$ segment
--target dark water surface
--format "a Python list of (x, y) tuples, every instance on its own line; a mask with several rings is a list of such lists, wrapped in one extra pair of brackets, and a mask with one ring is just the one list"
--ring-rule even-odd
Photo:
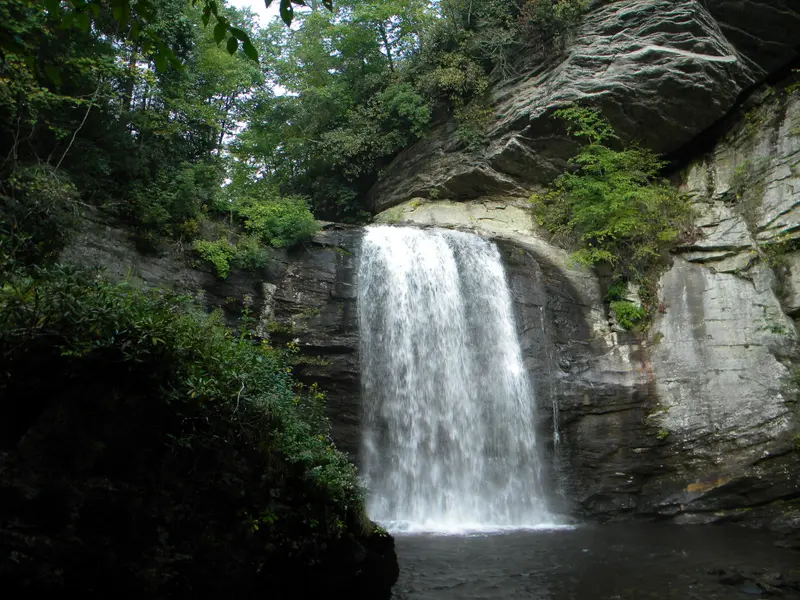
[(648, 600), (653, 599), (698, 600), (730, 600), (772, 597), (792, 600), (800, 598), (800, 552), (775, 547), (773, 538), (766, 534), (734, 526), (692, 526), (628, 524), (599, 526), (588, 525), (572, 530), (548, 531), (462, 536), (436, 536), (420, 534), (397, 534), (396, 544), (401, 570), (400, 578), (393, 591), (393, 600), (498, 599), (534, 598), (544, 600)]

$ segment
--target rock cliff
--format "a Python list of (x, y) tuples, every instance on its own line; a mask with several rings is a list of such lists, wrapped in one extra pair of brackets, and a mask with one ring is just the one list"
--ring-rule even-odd
[(728, 121), (728, 129), (709, 152), (699, 156), (676, 177), (676, 183), (695, 200), (698, 238), (678, 248), (659, 284), (660, 309), (646, 337), (618, 330), (604, 308), (599, 277), (572, 264), (565, 252), (548, 244), (536, 227), (523, 199), (498, 196), (461, 202), (414, 199), (378, 214), (377, 222), (465, 229), (496, 239), (503, 250), (515, 300), (520, 336), (537, 395), (540, 427), (551, 432), (552, 485), (567, 512), (606, 518), (638, 515), (687, 522), (738, 519), (760, 520), (780, 529), (800, 523), (800, 465), (797, 364), (800, 354), (796, 329), (800, 223), (800, 90), (791, 81), (756, 92)]
[(563, 168), (565, 159), (574, 153), (574, 144), (551, 118), (553, 111), (574, 102), (588, 102), (600, 108), (624, 140), (636, 140), (659, 152), (674, 152), (693, 140), (696, 135), (725, 115), (736, 103), (741, 93), (799, 55), (796, 39), (800, 38), (800, 8), (787, 0), (771, 0), (763, 2), (734, 2), (726, 0), (624, 0), (613, 2), (596, 2), (562, 54), (529, 58), (535, 66), (522, 70), (515, 78), (495, 86), (491, 103), (494, 116), (486, 132), (487, 144), (473, 153), (458, 142), (454, 122), (442, 123), (396, 159), (370, 193), (370, 204), (378, 212), (414, 197), (433, 197), (460, 200), (495, 194), (523, 195), (535, 186), (551, 181)]

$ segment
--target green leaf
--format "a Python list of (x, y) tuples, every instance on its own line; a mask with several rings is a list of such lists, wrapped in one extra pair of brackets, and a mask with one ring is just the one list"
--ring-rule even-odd
[(209, 0), (207, 4), (214, 15), (215, 17), (218, 16), (218, 8), (216, 0)]
[(140, 0), (135, 3), (133, 7), (137, 15), (146, 21), (153, 21), (155, 17), (154, 16), (153, 7), (151, 3), (145, 0)]
[(138, 22), (139, 21), (135, 21), (131, 24), (131, 28), (128, 37), (132, 41), (136, 41), (140, 34), (140, 26)]
[(55, 12), (59, 10), (60, 6), (60, 0), (43, 0), (43, 3), (46, 9), (51, 12)]
[(248, 41), (249, 37), (247, 33), (241, 29), (237, 27), (232, 26), (229, 30), (232, 36), (241, 41)]
[(88, 8), (94, 19), (98, 19), (100, 15), (100, 8), (98, 4), (92, 3), (91, 5), (90, 3)]
[(183, 65), (171, 49), (167, 48), (166, 54), (165, 55), (170, 64), (177, 70), (183, 69)]
[(157, 54), (154, 57), (157, 70), (161, 71), (165, 70), (167, 61), (176, 69), (179, 70), (183, 68), (183, 66), (177, 58), (171, 48), (168, 47), (160, 38), (153, 34), (151, 34), (153, 42), (157, 50)]
[(291, 25), (293, 19), (294, 11), (289, 0), (281, 0), (280, 10), (280, 14), (281, 18), (286, 25)]
[(238, 40), (232, 36), (228, 38), (226, 46), (228, 53), (232, 55), (235, 54), (238, 49)]
[(56, 67), (52, 65), (44, 65), (43, 70), (44, 68), (45, 73), (52, 83), (59, 85), (61, 84), (61, 75), (60, 70)]
[(123, 2), (121, 8), (120, 18), (116, 20), (118, 20), (120, 30), (126, 30), (130, 17), (130, 6), (127, 2)]
[(202, 20), (204, 27), (207, 27), (210, 20), (210, 17), (211, 13), (210, 8), (207, 6), (203, 9)]
[(331, 0), (322, 0), (322, 5), (330, 11), (333, 11), (333, 1)]
[(222, 22), (218, 21), (215, 26), (213, 33), (215, 41), (217, 44), (221, 43), (224, 38), (226, 34), (227, 29)]
[(155, 67), (157, 71), (162, 72), (166, 69), (166, 65), (167, 61), (164, 55), (159, 53), (154, 56)]
[(242, 42), (242, 48), (246, 56), (251, 60), (258, 62), (258, 53), (256, 49), (249, 39)]

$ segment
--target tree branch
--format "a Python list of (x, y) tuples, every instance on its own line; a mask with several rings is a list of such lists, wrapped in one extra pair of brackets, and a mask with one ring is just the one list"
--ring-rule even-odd
[(90, 101), (85, 114), (80, 124), (75, 130), (69, 143), (54, 169), (54, 173), (58, 170), (64, 159), (71, 148), (79, 132), (85, 124), (88, 118), (90, 112), (99, 93), (101, 85), (99, 83)]

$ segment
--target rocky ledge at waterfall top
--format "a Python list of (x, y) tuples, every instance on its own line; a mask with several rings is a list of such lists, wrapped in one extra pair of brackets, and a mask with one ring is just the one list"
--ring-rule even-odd
[(563, 168), (565, 159), (574, 153), (575, 145), (551, 117), (554, 110), (574, 102), (586, 101), (600, 108), (624, 140), (636, 140), (659, 152), (675, 152), (732, 109), (740, 93), (797, 57), (800, 34), (800, 5), (790, 0), (741, 1), (727, 0), (621, 0), (609, 3), (595, 2), (562, 53), (549, 53), (543, 60), (530, 56), (531, 68), (520, 68), (517, 76), (494, 87), (492, 95), (493, 118), (486, 132), (487, 143), (475, 152), (467, 150), (458, 140), (453, 120), (437, 125), (428, 135), (398, 156), (369, 194), (370, 205), (378, 212), (415, 197), (462, 200), (496, 193), (519, 195), (553, 179)]

